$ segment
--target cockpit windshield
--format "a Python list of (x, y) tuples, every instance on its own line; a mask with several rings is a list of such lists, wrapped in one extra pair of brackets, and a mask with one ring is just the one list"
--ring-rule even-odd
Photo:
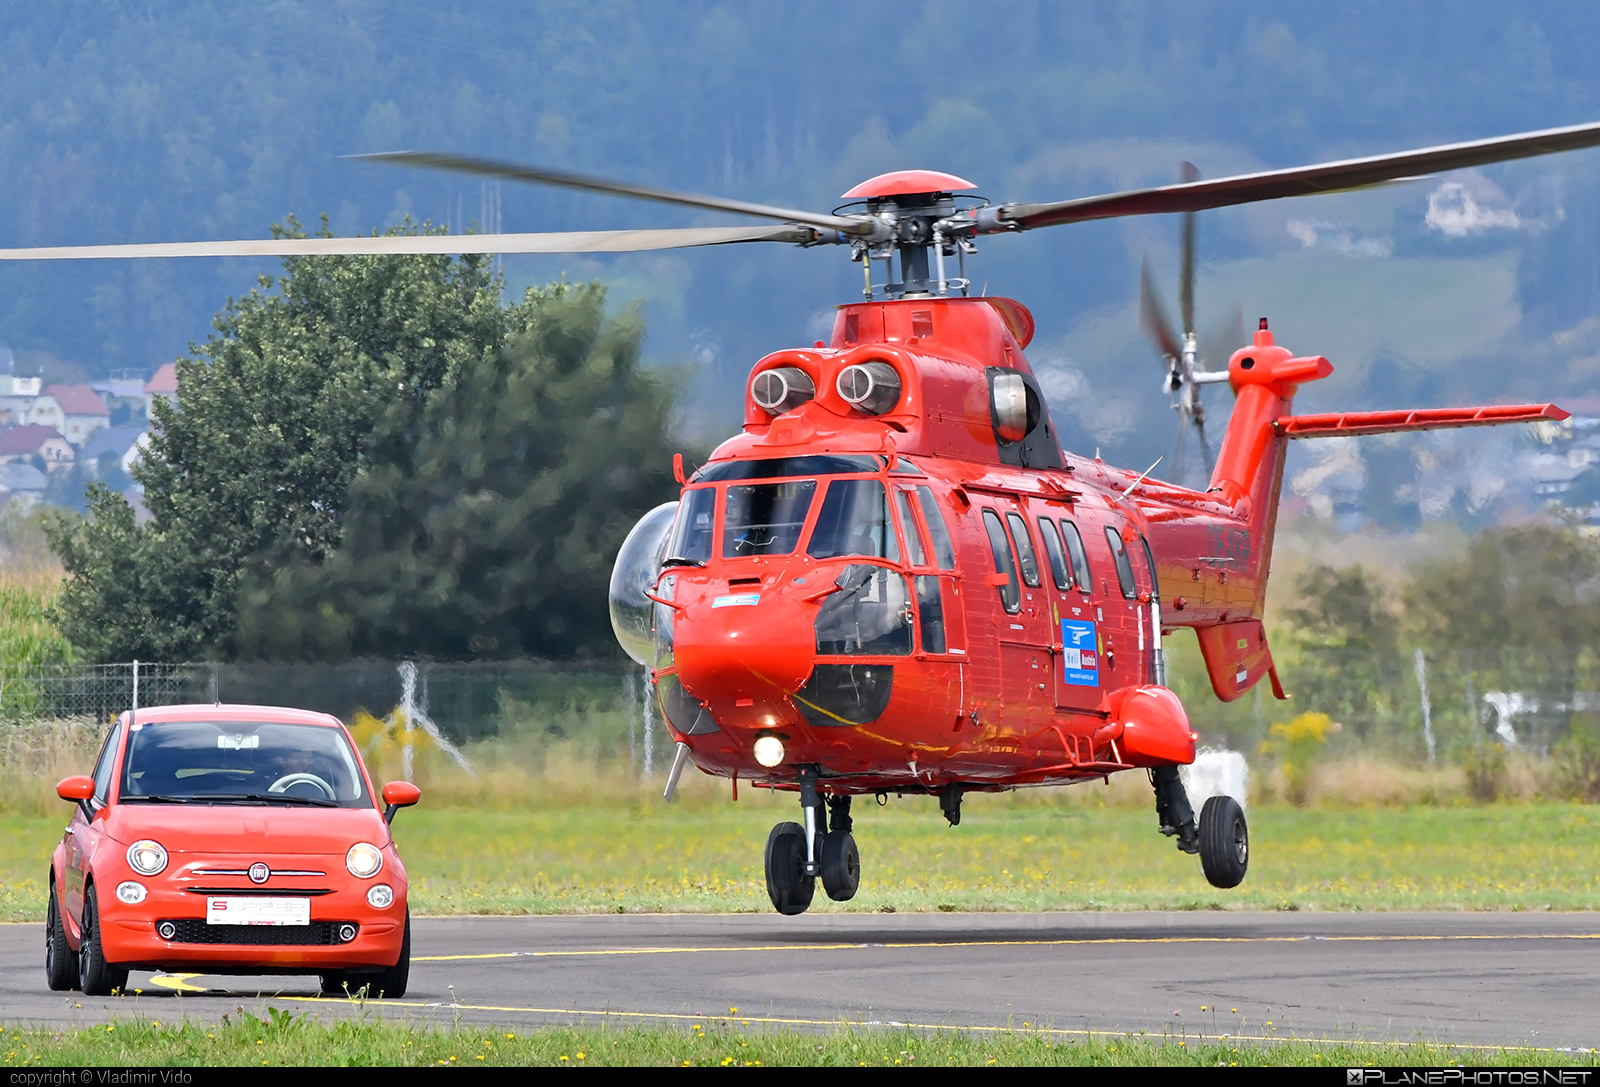
[(372, 807), (373, 801), (364, 796), (363, 778), (348, 740), (340, 729), (323, 726), (265, 722), (229, 721), (225, 722), (135, 722), (129, 739), (119, 798), (121, 802), (275, 803), (348, 808)]
[(881, 558), (894, 563), (900, 562), (900, 550), (883, 483), (876, 479), (835, 479), (830, 482), (807, 550), (810, 557), (822, 559), (843, 556), (864, 556)]
[(817, 485), (815, 480), (797, 480), (788, 482), (730, 486), (725, 499), (722, 554), (726, 558), (790, 554), (797, 546)]

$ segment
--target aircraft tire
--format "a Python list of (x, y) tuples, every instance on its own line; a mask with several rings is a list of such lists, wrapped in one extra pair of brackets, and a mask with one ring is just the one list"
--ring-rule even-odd
[(860, 881), (860, 861), (858, 849), (852, 835), (846, 831), (834, 831), (824, 835), (821, 854), (821, 877), (825, 891), (830, 899), (841, 902), (850, 900), (856, 895)]
[(806, 853), (804, 828), (793, 822), (783, 822), (774, 826), (769, 834), (765, 852), (765, 872), (769, 897), (776, 910), (781, 914), (792, 916), (804, 913), (810, 906), (815, 891), (815, 877), (804, 874), (803, 867)]
[(1200, 855), (1203, 871), (1209, 883), (1218, 888), (1232, 888), (1242, 882), (1247, 871), (1249, 855), (1248, 830), (1244, 812), (1236, 800), (1227, 796), (1213, 796), (1206, 801), (1199, 820)]

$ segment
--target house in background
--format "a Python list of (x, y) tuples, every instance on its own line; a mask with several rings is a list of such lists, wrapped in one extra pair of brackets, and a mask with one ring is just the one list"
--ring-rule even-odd
[(175, 363), (170, 362), (161, 366), (144, 387), (146, 403), (146, 418), (153, 419), (153, 402), (157, 396), (165, 398), (172, 406), (176, 407), (178, 384)]
[(0, 464), (31, 461), (37, 455), (50, 470), (71, 465), (75, 459), (75, 450), (54, 427), (36, 424), (25, 424), (0, 434)]
[(26, 509), (39, 503), (48, 484), (48, 476), (32, 465), (24, 462), (0, 463), (0, 503), (16, 500)]
[(141, 441), (147, 433), (142, 426), (108, 427), (95, 433), (79, 450), (78, 458), (88, 470), (104, 479), (104, 458), (108, 455), (113, 456), (123, 472), (129, 472), (143, 449), (146, 441)]
[(33, 402), (23, 421), (28, 424), (41, 425), (54, 428), (74, 445), (83, 444), (94, 432), (110, 426), (110, 410), (103, 399), (86, 384), (59, 384), (46, 387)]

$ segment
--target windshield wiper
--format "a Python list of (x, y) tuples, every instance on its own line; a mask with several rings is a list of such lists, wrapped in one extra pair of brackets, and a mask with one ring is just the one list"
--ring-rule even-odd
[(121, 795), (118, 800), (123, 803), (134, 802), (187, 804), (191, 798), (153, 794), (142, 794), (138, 795)]
[(324, 807), (339, 807), (338, 802), (324, 799), (311, 798), (278, 793), (264, 794), (253, 793), (247, 794), (215, 793), (211, 794), (194, 794), (192, 799), (199, 801), (216, 802), (240, 801), (264, 803), (273, 803), (277, 802)]
[(702, 560), (695, 560), (684, 557), (669, 557), (662, 560), (662, 568), (673, 566), (681, 566), (706, 567), (706, 562)]

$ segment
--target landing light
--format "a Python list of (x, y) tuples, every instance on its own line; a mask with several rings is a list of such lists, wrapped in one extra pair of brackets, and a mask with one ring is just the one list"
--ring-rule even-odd
[(785, 754), (783, 743), (777, 736), (767, 735), (759, 738), (754, 742), (753, 753), (756, 761), (764, 767), (771, 768), (775, 767), (783, 761)]

